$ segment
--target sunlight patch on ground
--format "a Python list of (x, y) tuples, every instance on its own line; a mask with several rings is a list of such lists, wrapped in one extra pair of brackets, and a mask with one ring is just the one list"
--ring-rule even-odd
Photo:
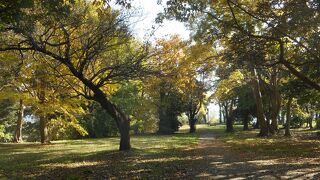
[(201, 160), (204, 158), (200, 156), (187, 156), (185, 157), (170, 157), (164, 158), (150, 159), (142, 160), (138, 162), (137, 163), (137, 164), (142, 163), (158, 162), (170, 162), (182, 160), (185, 161), (200, 160)]
[(83, 161), (81, 162), (77, 162), (61, 163), (56, 163), (44, 164), (40, 165), (40, 167), (47, 168), (62, 168), (60, 167), (67, 168), (76, 168), (80, 167), (93, 166), (100, 165), (106, 162), (102, 161)]

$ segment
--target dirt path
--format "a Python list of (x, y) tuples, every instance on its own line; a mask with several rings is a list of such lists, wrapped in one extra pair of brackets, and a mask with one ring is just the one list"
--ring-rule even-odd
[(320, 163), (319, 158), (295, 158), (264, 156), (251, 153), (243, 153), (233, 149), (225, 143), (214, 137), (214, 134), (207, 132), (202, 132), (200, 135), (200, 141), (198, 146), (195, 150), (195, 153), (202, 155), (202, 162), (195, 165), (199, 173), (194, 176), (201, 179), (320, 179)]

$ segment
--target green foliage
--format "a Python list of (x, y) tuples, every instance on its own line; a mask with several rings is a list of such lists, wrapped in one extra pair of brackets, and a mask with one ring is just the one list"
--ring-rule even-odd
[(169, 82), (164, 82), (164, 81), (160, 83), (160, 87), (159, 112), (159, 133), (163, 133), (165, 134), (172, 133), (176, 131), (178, 131), (179, 128), (182, 124), (178, 120), (178, 116), (182, 113), (184, 112), (184, 108), (183, 104), (185, 104), (183, 100), (183, 95), (179, 91), (175, 85)]
[(182, 125), (188, 125), (189, 124), (188, 121), (188, 116), (184, 113), (182, 113), (182, 114), (178, 116), (178, 121), (181, 122)]
[(217, 119), (212, 117), (212, 118), (209, 119), (208, 124), (210, 126), (215, 126), (215, 125), (219, 124), (219, 120)]
[(49, 123), (48, 124), (50, 139), (55, 140), (69, 139), (74, 137), (78, 137), (75, 134), (75, 130), (79, 137), (80, 136), (84, 136), (88, 135), (88, 133), (79, 123), (76, 119), (68, 120), (63, 117), (58, 117), (54, 119), (51, 119)]
[(155, 132), (157, 127), (157, 107), (153, 104), (152, 100), (145, 91), (142, 83), (138, 81), (132, 81), (123, 84), (112, 96), (112, 101), (116, 104), (128, 115), (131, 120), (130, 125), (135, 134), (142, 133), (151, 132)]
[(24, 141), (30, 142), (34, 142), (39, 141), (40, 137), (39, 128), (40, 130), (40, 125), (39, 121), (32, 122), (28, 121), (26, 121), (25, 123), (24, 121), (23, 128), (23, 137)]
[(86, 108), (88, 108), (86, 113), (80, 121), (81, 126), (85, 129), (88, 133), (87, 137), (94, 138), (98, 138), (112, 136), (117, 135), (117, 127), (114, 121), (110, 115), (103, 109), (101, 107), (99, 104), (93, 102)]
[(0, 142), (7, 142), (12, 140), (13, 136), (12, 134), (7, 132), (6, 129), (5, 125), (1, 125), (0, 123)]

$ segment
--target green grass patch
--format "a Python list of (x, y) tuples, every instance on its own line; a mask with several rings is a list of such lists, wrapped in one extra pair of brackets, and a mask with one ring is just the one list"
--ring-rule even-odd
[(242, 131), (242, 126), (239, 125), (235, 126), (236, 131), (233, 133), (225, 133), (225, 125), (219, 125), (214, 127), (210, 127), (209, 130), (225, 142), (230, 145), (235, 149), (245, 152), (252, 153), (259, 153), (263, 155), (269, 156), (286, 157), (319, 157), (320, 153), (320, 139), (311, 138), (310, 134), (315, 134), (316, 130), (298, 129), (292, 129), (293, 137), (289, 138), (283, 136), (283, 133), (266, 138), (262, 138), (257, 136), (259, 130)]
[[(131, 137), (131, 141), (133, 149), (127, 152), (118, 152), (119, 138), (86, 139), (80, 140), (72, 140), (54, 141), (49, 145), (42, 145), (38, 143), (26, 143), (18, 144), (6, 143), (0, 144), (0, 179), (4, 175), (9, 178), (22, 178), (20, 177), (30, 178), (41, 177), (49, 173), (64, 173), (56, 170), (67, 169), (80, 169), (80, 175), (76, 173), (69, 173), (68, 178), (75, 179), (91, 173), (98, 169), (102, 171), (108, 166), (111, 171), (128, 172), (148, 169), (162, 174), (162, 170), (158, 167), (157, 163), (169, 161), (178, 161), (183, 159), (181, 151), (195, 146), (198, 142), (198, 134), (192, 134), (184, 133), (187, 129), (183, 129), (181, 132), (171, 135), (144, 135)], [(116, 172), (105, 172), (112, 177), (117, 177)]]

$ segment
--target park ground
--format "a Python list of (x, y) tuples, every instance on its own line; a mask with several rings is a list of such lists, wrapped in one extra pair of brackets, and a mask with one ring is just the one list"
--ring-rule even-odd
[(220, 125), (214, 126), (198, 125), (198, 133), (188, 134), (186, 127), (174, 135), (147, 135), (133, 136), (131, 140), (133, 148), (130, 152), (118, 152), (118, 138), (111, 138), (55, 141), (48, 145), (42, 145), (35, 143), (7, 144), (0, 144), (0, 179), (117, 179), (188, 179), (193, 178), (208, 179), (320, 179), (320, 139), (315, 136), (316, 132), (304, 129), (293, 129), (294, 136), (290, 138), (284, 138), (281, 132), (275, 136), (267, 138), (256, 138), (257, 130), (243, 132), (238, 126), (235, 133), (228, 134), (224, 132), (224, 126)]

